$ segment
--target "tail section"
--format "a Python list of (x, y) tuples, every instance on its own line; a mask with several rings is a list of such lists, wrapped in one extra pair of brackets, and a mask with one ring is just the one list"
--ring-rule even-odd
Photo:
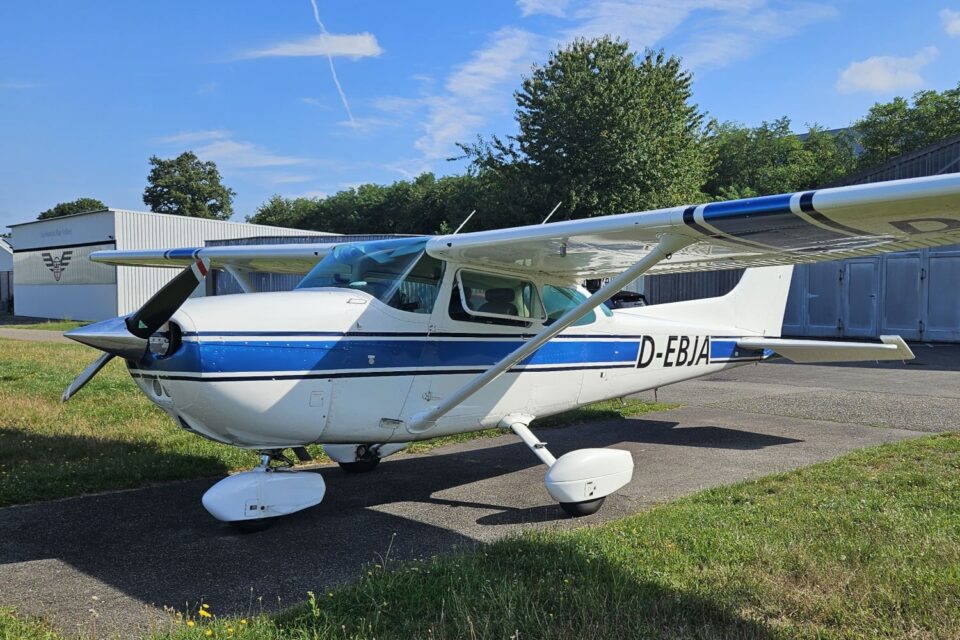
[(635, 310), (637, 315), (692, 324), (706, 323), (731, 327), (748, 334), (770, 337), (780, 336), (793, 270), (793, 265), (755, 268), (747, 269), (736, 287), (724, 296), (643, 307)]

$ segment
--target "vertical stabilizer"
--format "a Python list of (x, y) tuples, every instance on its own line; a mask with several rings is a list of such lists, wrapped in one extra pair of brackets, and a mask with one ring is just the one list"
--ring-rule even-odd
[(738, 284), (726, 296), (655, 305), (633, 309), (625, 309), (618, 312), (685, 323), (702, 323), (706, 321), (715, 326), (727, 326), (737, 333), (770, 337), (780, 337), (784, 314), (793, 271), (793, 265), (746, 269)]

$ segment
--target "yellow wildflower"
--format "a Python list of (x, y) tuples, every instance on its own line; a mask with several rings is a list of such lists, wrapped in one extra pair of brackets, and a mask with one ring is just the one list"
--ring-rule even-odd
[(205, 632), (205, 635), (208, 636), (208, 637), (213, 635), (213, 631), (211, 629), (207, 629)]
[(244, 618), (240, 620), (240, 624), (242, 625), (246, 625), (247, 624), (247, 620)]
[(212, 613), (211, 615), (206, 609), (200, 609), (198, 612), (200, 616), (201, 617), (208, 618), (212, 617)]
[(204, 603), (201, 608), (204, 609), (209, 609), (209, 605), (210, 606), (208, 603)]
[(195, 626), (195, 622), (192, 620), (187, 620), (186, 624), (188, 627), (192, 627)]

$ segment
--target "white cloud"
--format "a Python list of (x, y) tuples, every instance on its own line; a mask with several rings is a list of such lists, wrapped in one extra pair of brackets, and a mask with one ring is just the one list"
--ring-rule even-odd
[(537, 14), (550, 15), (558, 17), (563, 17), (570, 0), (517, 0), (517, 5), (520, 9), (524, 17)]
[(0, 83), (0, 90), (8, 90), (12, 91), (27, 90), (39, 88), (46, 86), (47, 85), (44, 83), (24, 82), (14, 81), (4, 81)]
[(182, 132), (169, 136), (157, 138), (155, 141), (161, 144), (188, 144), (198, 142), (204, 142), (229, 138), (231, 135), (231, 131), (220, 129), (204, 130)]
[(920, 70), (939, 56), (939, 52), (936, 47), (929, 46), (922, 49), (911, 57), (877, 56), (851, 63), (847, 68), (840, 72), (836, 87), (840, 93), (868, 92), (873, 93), (888, 93), (901, 90), (915, 89), (923, 85), (923, 79), (920, 74)]
[(307, 182), (314, 180), (316, 176), (306, 175), (277, 174), (279, 175), (274, 175), (267, 177), (272, 184), (293, 184)]
[(155, 142), (166, 145), (195, 145), (193, 151), (200, 159), (214, 161), (220, 168), (233, 169), (276, 167), (306, 164), (311, 161), (304, 158), (274, 154), (250, 142), (234, 139), (231, 131), (220, 129), (183, 132), (156, 139)]
[(374, 35), (366, 32), (358, 34), (331, 34), (323, 33), (300, 41), (281, 43), (269, 48), (251, 51), (240, 56), (244, 58), (281, 57), (299, 57), (320, 56), (361, 58), (378, 56), (383, 52)]
[(310, 97), (304, 97), (300, 99), (302, 103), (323, 109), (327, 110), (331, 108), (323, 101), (319, 99)]
[(480, 130), (491, 110), (509, 108), (509, 101), (504, 100), (517, 85), (522, 75), (536, 59), (535, 51), (542, 43), (539, 37), (527, 31), (507, 26), (493, 34), (484, 48), (474, 52), (470, 60), (456, 68), (446, 80), (443, 93), (422, 99), (427, 106), (427, 116), (423, 125), (425, 132), (413, 145), (428, 159), (434, 160), (446, 157), (455, 151), (454, 142), (467, 140)]
[(305, 164), (309, 161), (303, 158), (273, 154), (250, 142), (227, 139), (225, 140), (216, 140), (199, 147), (194, 150), (198, 157), (205, 160), (212, 160), (222, 167), (231, 168), (257, 168)]
[(943, 9), (939, 14), (941, 20), (948, 35), (952, 37), (960, 37), (960, 11), (955, 11), (948, 9)]
[(731, 7), (710, 19), (700, 22), (688, 43), (679, 49), (685, 67), (695, 70), (722, 67), (753, 55), (758, 49), (772, 40), (788, 38), (807, 26), (833, 18), (839, 13), (832, 5), (817, 3), (803, 3), (796, 5), (782, 5), (758, 6), (754, 3), (746, 3), (739, 7)]

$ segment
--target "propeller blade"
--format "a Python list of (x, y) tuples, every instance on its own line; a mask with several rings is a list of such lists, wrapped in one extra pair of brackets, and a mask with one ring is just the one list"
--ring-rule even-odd
[(104, 353), (81, 372), (73, 381), (64, 392), (61, 397), (61, 402), (66, 402), (84, 386), (111, 360), (115, 357), (112, 353)]
[(126, 320), (126, 327), (132, 334), (140, 338), (147, 339), (169, 320), (203, 280), (209, 272), (209, 260), (197, 259), (193, 265), (179, 274), (153, 296), (134, 314)]

